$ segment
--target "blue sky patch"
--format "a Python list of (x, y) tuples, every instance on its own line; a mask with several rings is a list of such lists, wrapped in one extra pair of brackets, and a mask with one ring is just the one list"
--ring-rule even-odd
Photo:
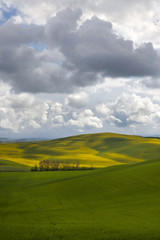
[(4, 5), (4, 9), (3, 7), (1, 8), (0, 9), (2, 11), (3, 15), (3, 19), (0, 20), (0, 24), (2, 24), (8, 21), (10, 18), (19, 14), (18, 9), (14, 8), (7, 8), (7, 6), (3, 4)]
[(31, 43), (26, 45), (32, 47), (38, 51), (43, 51), (44, 49), (48, 49), (48, 47), (46, 45), (42, 44), (37, 44)]

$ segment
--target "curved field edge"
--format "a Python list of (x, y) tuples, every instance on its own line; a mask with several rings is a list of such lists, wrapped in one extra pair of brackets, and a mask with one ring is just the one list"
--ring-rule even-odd
[(129, 165), (114, 166), (93, 171), (61, 172), (46, 172), (6, 173), (0, 173), (0, 230), (2, 239), (7, 240), (11, 239), (16, 240), (52, 239), (77, 240), (85, 239), (90, 240), (98, 240), (102, 239), (109, 240), (138, 240), (142, 239), (149, 240), (151, 239), (156, 240), (160, 239), (160, 230), (159, 226), (160, 222), (160, 180), (159, 176), (160, 168), (160, 160), (153, 160), (151, 161)]
[(1, 160), (0, 158), (0, 172), (20, 172), (29, 171), (30, 169), (29, 167), (22, 164), (19, 164), (15, 162), (6, 160)]
[(34, 142), (14, 143), (6, 143), (0, 144), (1, 159), (15, 162), (19, 164), (23, 164), (31, 167), (43, 160), (47, 160), (66, 162), (72, 163), (79, 162), (80, 166), (100, 168), (115, 165), (130, 163), (135, 163), (153, 159), (158, 158), (160, 154), (160, 140), (155, 138), (142, 138), (144, 137), (126, 135), (109, 133), (100, 133), (94, 134), (82, 135), (47, 141)]

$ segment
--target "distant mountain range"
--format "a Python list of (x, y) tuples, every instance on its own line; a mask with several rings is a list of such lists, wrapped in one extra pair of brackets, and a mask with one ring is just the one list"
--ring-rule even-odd
[(5, 143), (10, 142), (33, 142), (42, 141), (49, 140), (51, 139), (39, 138), (26, 138), (16, 139), (4, 138), (0, 137), (0, 143), (3, 143), (7, 142)]

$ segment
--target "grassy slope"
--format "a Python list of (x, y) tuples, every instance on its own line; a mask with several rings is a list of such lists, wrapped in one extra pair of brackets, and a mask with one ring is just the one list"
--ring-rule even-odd
[(20, 172), (29, 171), (30, 169), (29, 167), (21, 164), (18, 164), (15, 162), (10, 161), (6, 160), (1, 160), (0, 158), (0, 172)]
[(130, 136), (117, 134), (107, 133), (101, 133), (99, 134), (81, 135), (77, 136), (54, 140), (29, 143), (30, 142), (20, 143), (12, 143), (0, 144), (1, 159), (6, 160), (13, 161), (17, 163), (22, 164), (29, 166), (33, 166), (41, 160), (48, 159), (54, 160), (69, 161), (73, 162), (78, 161), (84, 166), (104, 167), (109, 166), (126, 163), (133, 163), (140, 162), (146, 160), (155, 159), (159, 157), (160, 153), (160, 139), (144, 138), (136, 136)]
[(145, 162), (132, 165), (124, 165), (111, 167), (92, 171), (66, 172), (45, 172), (37, 173), (33, 172), (19, 173), (0, 173), (0, 231), (1, 239), (6, 240), (53, 240), (78, 240), (82, 239), (87, 240), (144, 240), (156, 240), (160, 239), (160, 169), (160, 161), (155, 160), (153, 161)]

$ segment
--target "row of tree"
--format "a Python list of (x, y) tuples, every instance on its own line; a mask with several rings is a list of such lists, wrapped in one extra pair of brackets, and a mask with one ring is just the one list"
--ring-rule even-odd
[(89, 167), (91, 168), (85, 167), (80, 167), (80, 165), (78, 161), (74, 162), (60, 161), (42, 160), (44, 161), (40, 161), (38, 165), (36, 165), (30, 169), (32, 170), (30, 171), (53, 171), (64, 170), (62, 171), (67, 170), (65, 171), (70, 170), (91, 170), (95, 168), (93, 167)]

